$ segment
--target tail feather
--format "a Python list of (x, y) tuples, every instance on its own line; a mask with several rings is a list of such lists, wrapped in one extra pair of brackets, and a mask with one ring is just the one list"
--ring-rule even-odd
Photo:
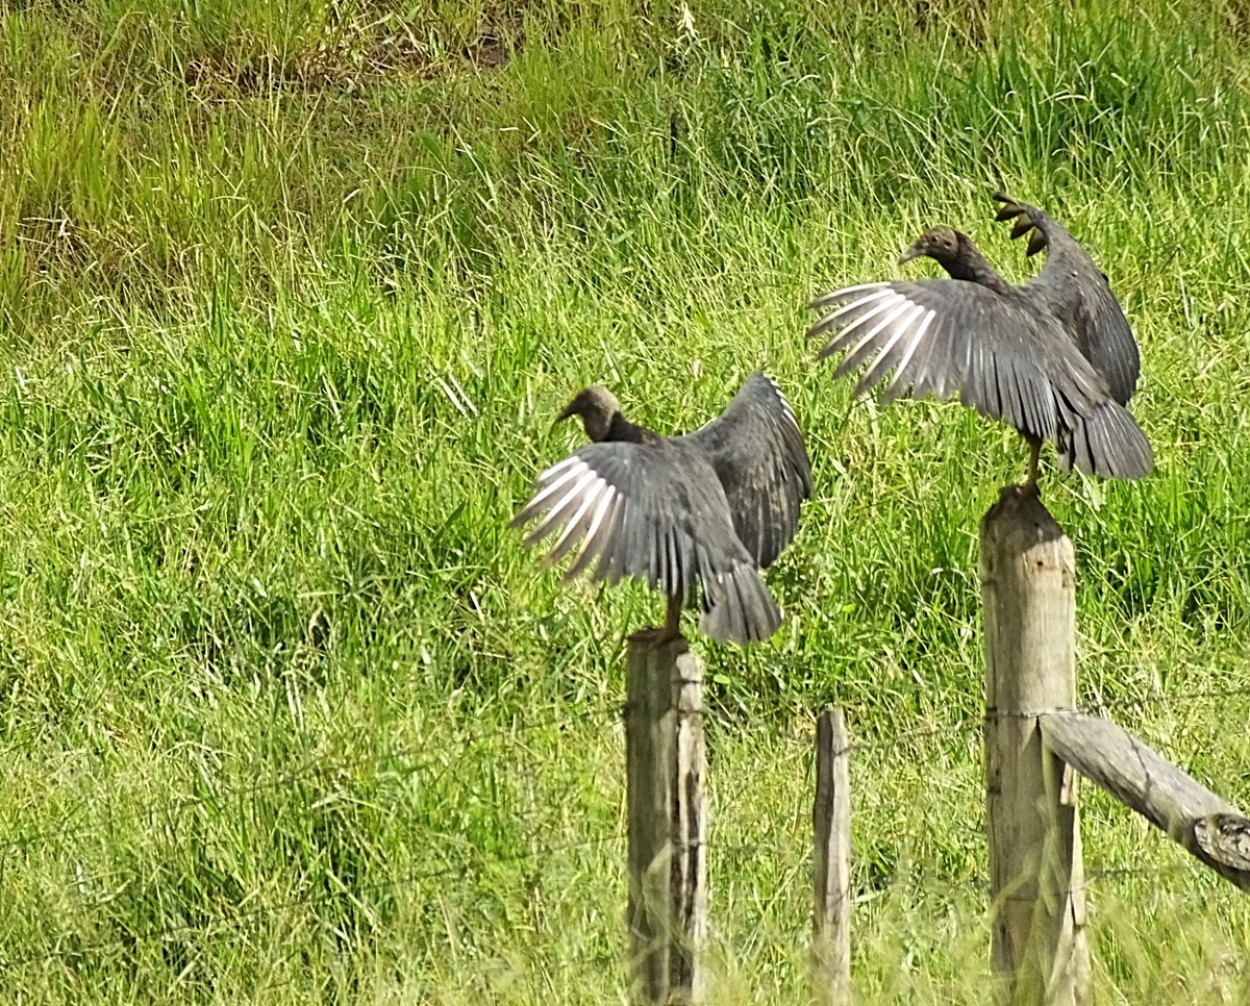
[(1065, 468), (1075, 467), (1082, 472), (1117, 479), (1138, 479), (1152, 471), (1153, 459), (1149, 442), (1131, 414), (1116, 402), (1108, 400), (1071, 429), (1061, 431), (1057, 445), (1060, 464)]
[(700, 621), (700, 630), (717, 641), (743, 644), (766, 640), (774, 634), (782, 622), (782, 614), (756, 569), (747, 563), (736, 567), (713, 586), (704, 582), (706, 609)]

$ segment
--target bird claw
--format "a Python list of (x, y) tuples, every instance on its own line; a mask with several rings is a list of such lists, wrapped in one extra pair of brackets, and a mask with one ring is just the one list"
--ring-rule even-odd
[(656, 630), (656, 634), (651, 643), (653, 648), (658, 649), (676, 641), (685, 641), (680, 629), (674, 628), (663, 627)]
[(1036, 480), (1028, 480), (1022, 483), (1008, 485), (1000, 488), (999, 503), (1012, 499), (1016, 500), (1033, 499), (1040, 501), (1040, 488)]
[(653, 650), (657, 650), (674, 643), (679, 642), (686, 647), (686, 641), (680, 631), (664, 627), (648, 627), (636, 631), (629, 636), (630, 641)]

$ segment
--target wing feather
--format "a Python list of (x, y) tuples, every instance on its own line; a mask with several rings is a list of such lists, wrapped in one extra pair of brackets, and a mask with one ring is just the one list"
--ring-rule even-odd
[(882, 401), (889, 402), (903, 396), (947, 398), (957, 393), (962, 403), (988, 417), (1006, 421), (1028, 437), (1055, 440), (1080, 469), (1115, 477), (1137, 477), (1149, 470), (1149, 448), (1134, 421), (1117, 405), (1119, 415), (1103, 414), (1098, 429), (1086, 428), (1088, 418), (1116, 399), (1107, 383), (1066, 332), (1057, 318), (1043, 310), (1028, 296), (1002, 293), (969, 281), (921, 280), (834, 290), (815, 301), (829, 312), (812, 326), (811, 333), (828, 338), (819, 356), (842, 354), (834, 373), (838, 376), (864, 368), (854, 392), (858, 396), (885, 381)]
[[(1074, 399), (1089, 399), (1084, 390), (1096, 391), (1097, 378), (1054, 325), (1035, 318), (1020, 305), (974, 283), (946, 279), (892, 283), (887, 286), (903, 303), (887, 300), (893, 310), (849, 349), (844, 330), (861, 319), (863, 297), (848, 297), (845, 328), (830, 340), (821, 355), (846, 352), (835, 371), (839, 376), (855, 369), (874, 356), (855, 392), (862, 395), (893, 371), (884, 394), (888, 401), (911, 392), (913, 398), (931, 393), (942, 399), (958, 392), (963, 403), (990, 417), (1009, 421), (1024, 433), (1042, 437), (1055, 437), (1054, 409), (1030, 407), (1029, 402), (1053, 398), (1057, 384)], [(839, 291), (822, 298), (826, 305), (844, 305)], [(1047, 366), (1057, 352), (1061, 366)]]
[(1030, 257), (1045, 247), (1048, 260), (1035, 279), (1020, 289), (1056, 316), (1070, 334), (1082, 354), (1102, 377), (1116, 402), (1125, 406), (1134, 393), (1140, 373), (1140, 352), (1124, 313), (1104, 274), (1081, 244), (1061, 225), (1038, 208), (997, 192), (994, 198), (1004, 205), (997, 215), (1000, 220), (1015, 220), (1011, 234), (1014, 239), (1029, 234), (1027, 253)]
[(710, 462), (722, 487), (736, 533), (759, 568), (770, 566), (795, 536), (802, 502), (811, 497), (812, 485), (810, 462), (801, 431), (792, 409), (775, 382), (758, 371), (750, 376), (719, 418), (681, 439), (698, 450)]
[(710, 635), (725, 641), (748, 642), (769, 637), (780, 623), (780, 614), (759, 577), (752, 555), (737, 536), (724, 490), (710, 461), (680, 438), (655, 444), (618, 442), (591, 444), (543, 472), (536, 481), (533, 496), (512, 521), (514, 528), (534, 522), (523, 543), (531, 545), (557, 535), (543, 562), (544, 568), (573, 554), (566, 580), (593, 568), (590, 579), (616, 581), (628, 575), (688, 603), (702, 587)]

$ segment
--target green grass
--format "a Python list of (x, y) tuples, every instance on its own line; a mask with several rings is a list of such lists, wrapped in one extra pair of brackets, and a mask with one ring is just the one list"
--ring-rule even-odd
[[(550, 420), (581, 384), (608, 383), (635, 418), (666, 432), (701, 425), (757, 366), (780, 381), (806, 429), (818, 486), (796, 542), (768, 577), (789, 618), (770, 644), (745, 651), (698, 641), (711, 682), (712, 910), (716, 1001), (792, 1003), (805, 997), (811, 714), (830, 701), (846, 704), (855, 736), (855, 985), (862, 1002), (984, 1002), (989, 963), (980, 741), (981, 640), (975, 540), (979, 517), (1026, 460), (1016, 435), (947, 403), (855, 404), (803, 338), (806, 299), (835, 284), (896, 275), (896, 253), (929, 222), (966, 228), (1013, 279), (1030, 268), (991, 215), (992, 187), (1044, 205), (1084, 241), (1110, 276), (1143, 347), (1144, 375), (1133, 409), (1155, 446), (1156, 471), (1139, 485), (1048, 476), (1046, 500), (1077, 545), (1081, 693), (1242, 807), (1250, 806), (1250, 406), (1246, 231), (1250, 225), (1250, 11), (1235, 1), (1195, 12), (1157, 0), (1050, 5), (712, 0), (684, 5), (613, 0), (454, 3), (35, 1), (0, 16), (0, 879), (0, 1000), (16, 1002), (617, 1002), (624, 991), (622, 638), (658, 617), (660, 602), (640, 588), (563, 587), (506, 528), (535, 473), (581, 440)], [(1098, 998), (1125, 1003), (1243, 1002), (1250, 993), (1250, 905), (1090, 786), (1083, 813)]]

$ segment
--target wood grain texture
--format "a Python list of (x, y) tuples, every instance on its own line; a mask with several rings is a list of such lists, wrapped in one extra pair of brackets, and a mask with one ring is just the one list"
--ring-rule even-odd
[(812, 951), (812, 996), (820, 1006), (845, 1006), (850, 1000), (850, 836), (851, 814), (849, 772), (849, 746), (843, 711), (831, 708), (818, 718), (816, 738), (816, 789), (813, 807), (813, 821), (815, 838), (813, 868), (814, 898)]
[(671, 682), (678, 657), (688, 649), (680, 637), (658, 648), (654, 644), (656, 630), (642, 630), (629, 638), (627, 653), (626, 748), (629, 892), (628, 914), (631, 942), (631, 1001), (639, 1006), (666, 1006), (669, 1000), (670, 964), (670, 935), (672, 931), (671, 860), (672, 856), (671, 825), (675, 716)]
[(1090, 981), (1079, 823), (1074, 780), (1062, 761), (1044, 750), (1037, 716), (1052, 710), (1073, 708), (1075, 697), (1075, 565), (1072, 544), (1033, 492), (1008, 486), (981, 522), (980, 562), (986, 633), (986, 793), (993, 922), (991, 955), (999, 1002), (1074, 1006), (1088, 1002)]
[(1065, 762), (1161, 829), (1206, 865), (1241, 889), (1250, 891), (1250, 821), (1235, 808), (1138, 739), (1111, 721), (1074, 712), (1056, 712), (1041, 717), (1041, 728), (1048, 747)]
[(674, 839), (671, 880), (673, 901), (672, 915), (674, 927), (670, 952), (670, 1002), (697, 1004), (703, 1001), (705, 990), (703, 956), (708, 933), (706, 849), (708, 810), (703, 784), (706, 765), (703, 729), (703, 668), (694, 652), (684, 652), (677, 657), (671, 682), (676, 721), (672, 824)]
[(701, 1003), (705, 991), (702, 959), (708, 933), (706, 839), (708, 812), (703, 786), (706, 762), (703, 733), (703, 669), (700, 661), (681, 637), (657, 644), (663, 631), (651, 628), (633, 634), (628, 641), (626, 732), (629, 899), (628, 914), (631, 938), (631, 1001), (639, 1006)]

